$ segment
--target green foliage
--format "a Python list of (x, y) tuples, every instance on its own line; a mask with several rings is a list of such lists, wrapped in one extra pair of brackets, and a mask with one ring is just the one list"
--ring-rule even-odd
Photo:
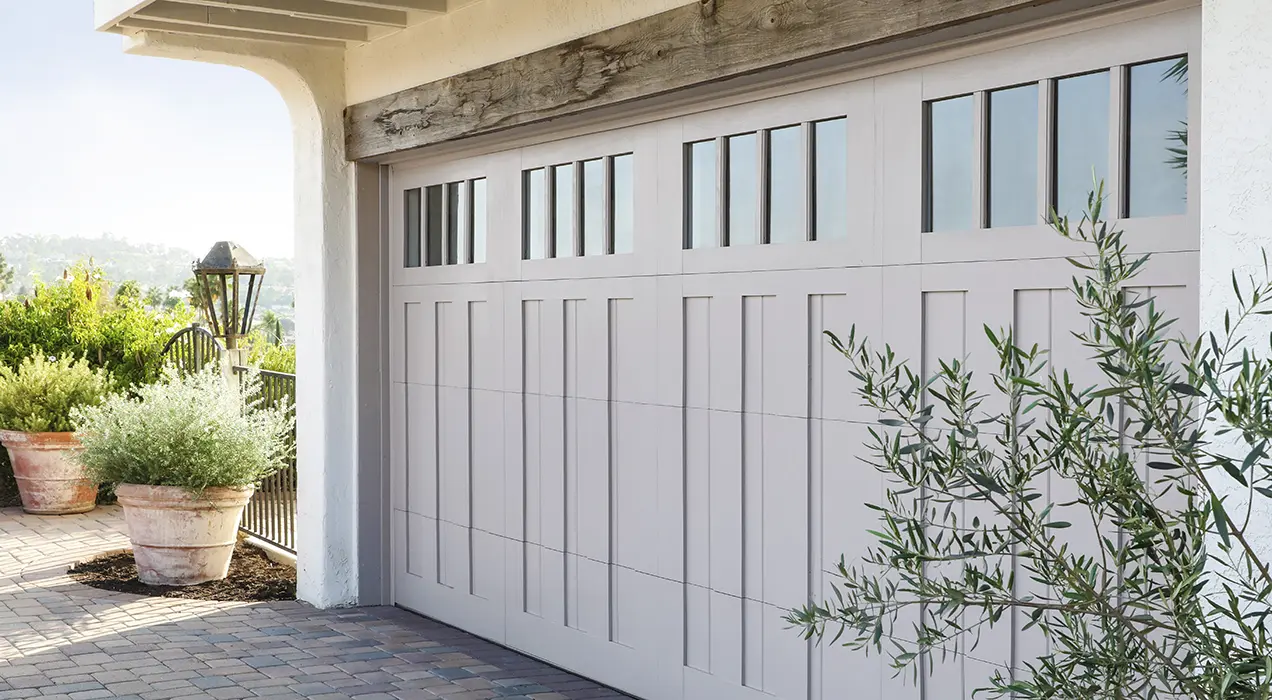
[(296, 370), (296, 349), (294, 345), (288, 346), (269, 344), (253, 344), (250, 348), (248, 359), (248, 366), (269, 371), (294, 374)]
[(294, 374), (296, 370), (296, 349), (294, 345), (283, 345), (279, 342), (275, 342), (266, 329), (257, 329), (252, 332), (245, 342), (246, 348), (246, 365), (255, 369)]
[(38, 283), (31, 298), (0, 300), (0, 365), (15, 367), (23, 358), (36, 354), (83, 356), (92, 366), (105, 369), (124, 387), (158, 379), (162, 364), (161, 351), (171, 333), (189, 323), (194, 314), (182, 305), (170, 310), (149, 310), (139, 295), (128, 294), (108, 295), (109, 285), (99, 269), (90, 264), (80, 264), (67, 271), (62, 280), (49, 284)]
[(1183, 338), (1151, 297), (1130, 291), (1149, 258), (1130, 255), (1121, 232), (1100, 219), (1102, 188), (1090, 200), (1089, 213), (1075, 226), (1052, 215), (1056, 231), (1093, 249), (1088, 258), (1070, 260), (1080, 271), (1070, 290), (1088, 324), (1074, 336), (1087, 350), (1101, 381), (1083, 386), (1036, 347), (1019, 347), (1011, 330), (984, 330), (999, 362), (988, 381), (981, 381), (959, 360), (942, 361), (932, 377), (919, 375), (887, 345), (880, 351), (854, 333), (831, 342), (848, 359), (858, 398), (882, 417), (870, 431), (868, 462), (886, 478), (884, 499), (869, 505), (880, 517), (863, 560), (839, 563), (832, 598), (791, 612), (788, 619), (811, 637), (833, 638), (848, 648), (888, 655), (897, 672), (912, 676), (959, 653), (972, 655), (985, 629), (1019, 623), (1048, 641), (1046, 654), (969, 679), (991, 698), (1252, 700), (1272, 697), (1272, 642), (1267, 633), (1272, 584), (1267, 552), (1251, 543), (1272, 493), (1272, 360), (1252, 353), (1243, 327), (1255, 316), (1272, 314), (1272, 280), (1233, 282), (1236, 303), (1219, 333)]
[(244, 487), (253, 485), (282, 468), (292, 456), (291, 434), (294, 423), (286, 401), (268, 408), (260, 404), (259, 377), (248, 377), (242, 390), (224, 380), (214, 370), (183, 375), (172, 369), (166, 370), (160, 382), (139, 387), (133, 396), (117, 394), (98, 406), (76, 411), (75, 420), (83, 446), (80, 460), (97, 480), (109, 483), (178, 486), (197, 493), (209, 487)]
[(109, 390), (109, 379), (103, 371), (91, 369), (86, 362), (67, 356), (47, 361), (43, 355), (36, 355), (23, 360), (16, 371), (8, 367), (0, 366), (0, 429), (28, 432), (72, 432), (71, 411), (81, 406), (92, 406), (100, 403)]

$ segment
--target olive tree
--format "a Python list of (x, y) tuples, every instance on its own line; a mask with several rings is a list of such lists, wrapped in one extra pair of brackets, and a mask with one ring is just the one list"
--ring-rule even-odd
[[(828, 339), (846, 358), (857, 396), (880, 416), (867, 441), (868, 462), (885, 476), (884, 498), (870, 505), (880, 520), (862, 560), (838, 562), (830, 597), (790, 612), (788, 619), (809, 637), (888, 657), (896, 672), (915, 679), (926, 666), (974, 649), (987, 628), (1012, 624), (1047, 639), (1046, 654), (987, 672), (978, 694), (1020, 698), (1267, 698), (1272, 696), (1272, 648), (1267, 629), (1272, 589), (1268, 552), (1257, 545), (1258, 512), (1272, 506), (1272, 367), (1265, 339), (1246, 337), (1254, 317), (1272, 314), (1272, 289), (1264, 260), (1264, 279), (1232, 280), (1234, 302), (1219, 331), (1186, 338), (1154, 299), (1128, 291), (1150, 259), (1129, 252), (1121, 230), (1101, 218), (1102, 186), (1092, 196), (1081, 222), (1052, 216), (1050, 224), (1059, 234), (1088, 246), (1088, 256), (1069, 260), (1078, 270), (1070, 290), (1087, 322), (1075, 335), (1098, 369), (1099, 381), (1087, 387), (1048, 359), (1043, 349), (1018, 345), (1011, 328), (983, 330), (998, 359), (988, 378), (976, 377), (958, 357), (942, 361), (931, 376), (922, 376), (890, 349), (855, 334)], [(1080, 547), (1070, 527), (1092, 533)]]

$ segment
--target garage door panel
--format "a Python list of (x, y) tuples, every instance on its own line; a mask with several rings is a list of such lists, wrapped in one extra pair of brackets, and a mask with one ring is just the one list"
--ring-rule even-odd
[[(803, 93), (588, 134), (562, 133), (537, 146), (478, 156), (442, 155), (403, 169), (400, 187), (432, 185), (437, 175), (482, 170), (488, 179), (488, 263), (421, 268), (396, 276), (391, 300), (392, 460), (394, 514), (397, 601), (649, 700), (968, 697), (995, 665), (1045, 653), (1046, 643), (1008, 625), (985, 635), (972, 658), (928, 659), (936, 674), (915, 689), (877, 657), (808, 643), (783, 622), (786, 609), (833, 595), (840, 555), (851, 565), (868, 552), (878, 515), (864, 504), (884, 500), (885, 478), (869, 465), (868, 431), (879, 417), (855, 396), (850, 362), (834, 350), (822, 331), (869, 338), (875, 351), (888, 345), (916, 371), (935, 372), (941, 359), (966, 360), (983, 392), (998, 362), (981, 326), (1015, 326), (1021, 344), (1037, 343), (1081, 385), (1100, 377), (1072, 332), (1087, 326), (1068, 290), (1074, 270), (1063, 257), (1084, 251), (1040, 225), (986, 228), (989, 152), (970, 148), (974, 163), (955, 163), (954, 179), (965, 177), (976, 226), (966, 231), (925, 233), (926, 101), (974, 94), (973, 126), (984, 126), (992, 91), (1005, 86), (984, 77), (1014, 71), (1038, 83), (1040, 113), (1050, 119), (1048, 89), (1057, 73), (1040, 55), (1109, 68), (1100, 53), (1153, 61), (1188, 47), (1177, 40), (1127, 41), (1142, 28), (1130, 21), (1112, 32), (1057, 31), (1044, 52), (998, 40), (996, 58), (932, 67), (919, 60), (835, 85), (829, 76)], [(634, 254), (522, 260), (522, 171), (625, 152), (633, 155)], [(1193, 214), (1123, 221), (1132, 250), (1155, 252), (1138, 283), (1195, 331), (1198, 222)], [(731, 193), (728, 160), (719, 149), (714, 187), (704, 160), (686, 174), (686, 145), (707, 138), (721, 145), (736, 134), (756, 135), (745, 190)], [(728, 210), (738, 202), (781, 240), (804, 228), (822, 240), (728, 245)], [(1038, 192), (1049, 196), (1049, 121), (1039, 119)], [(685, 227), (716, 221), (714, 247), (685, 250)], [(1090, 547), (1097, 533), (1074, 529), (1074, 547)], [(1143, 24), (1188, 26), (1197, 13)], [(1072, 484), (1053, 483), (1048, 498), (1071, 497)], [(1134, 47), (1164, 43), (1177, 48), (1158, 56)], [(987, 518), (991, 513), (972, 504), (961, 516)], [(973, 147), (993, 139), (971, 128)], [(790, 147), (794, 124), (805, 141)], [(984, 408), (1004, 408), (996, 396)]]
[[(647, 697), (658, 697), (657, 693), (665, 690), (657, 675), (658, 659), (655, 651), (637, 649), (611, 640), (613, 625), (601, 635), (566, 626), (539, 616), (513, 610), (508, 613), (506, 643), (513, 648), (523, 650), (540, 657), (549, 659), (566, 669), (588, 677), (610, 677), (612, 683), (628, 688), (630, 692)], [(646, 609), (646, 615), (657, 614), (654, 610)], [(658, 597), (655, 591), (650, 600), (657, 601)], [(636, 636), (636, 629), (629, 629), (631, 635)]]
[(412, 384), (405, 384), (406, 408), (404, 418), (406, 426), (406, 458), (404, 468), (404, 475), (406, 499), (405, 507), (407, 511), (434, 519), (438, 518), (438, 485), (436, 423), (437, 387)]

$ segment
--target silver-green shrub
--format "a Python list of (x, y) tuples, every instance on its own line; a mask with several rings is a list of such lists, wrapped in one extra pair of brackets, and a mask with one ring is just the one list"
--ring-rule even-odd
[(0, 364), (0, 429), (27, 432), (72, 432), (72, 412), (76, 407), (98, 405), (108, 392), (110, 381), (104, 371), (92, 369), (84, 360), (77, 360), (68, 356), (46, 359), (42, 353), (22, 359), (16, 370)]
[(212, 371), (183, 375), (168, 369), (159, 383), (138, 388), (133, 396), (115, 395), (96, 407), (89, 407), (75, 413), (75, 421), (83, 448), (79, 461), (101, 482), (182, 487), (198, 494), (208, 487), (251, 487), (283, 467), (292, 455), (291, 434), (294, 419), (288, 405), (265, 407), (259, 403), (259, 378), (249, 375), (241, 389)]

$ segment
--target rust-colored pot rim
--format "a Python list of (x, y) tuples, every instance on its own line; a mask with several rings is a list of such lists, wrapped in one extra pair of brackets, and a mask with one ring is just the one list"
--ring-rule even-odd
[(0, 441), (6, 448), (31, 449), (71, 449), (80, 447), (80, 442), (74, 432), (28, 432), (8, 430), (0, 430)]
[(121, 506), (154, 509), (189, 510), (205, 510), (244, 506), (252, 498), (255, 488), (209, 487), (201, 493), (195, 493), (182, 487), (138, 484), (118, 484), (114, 492)]

